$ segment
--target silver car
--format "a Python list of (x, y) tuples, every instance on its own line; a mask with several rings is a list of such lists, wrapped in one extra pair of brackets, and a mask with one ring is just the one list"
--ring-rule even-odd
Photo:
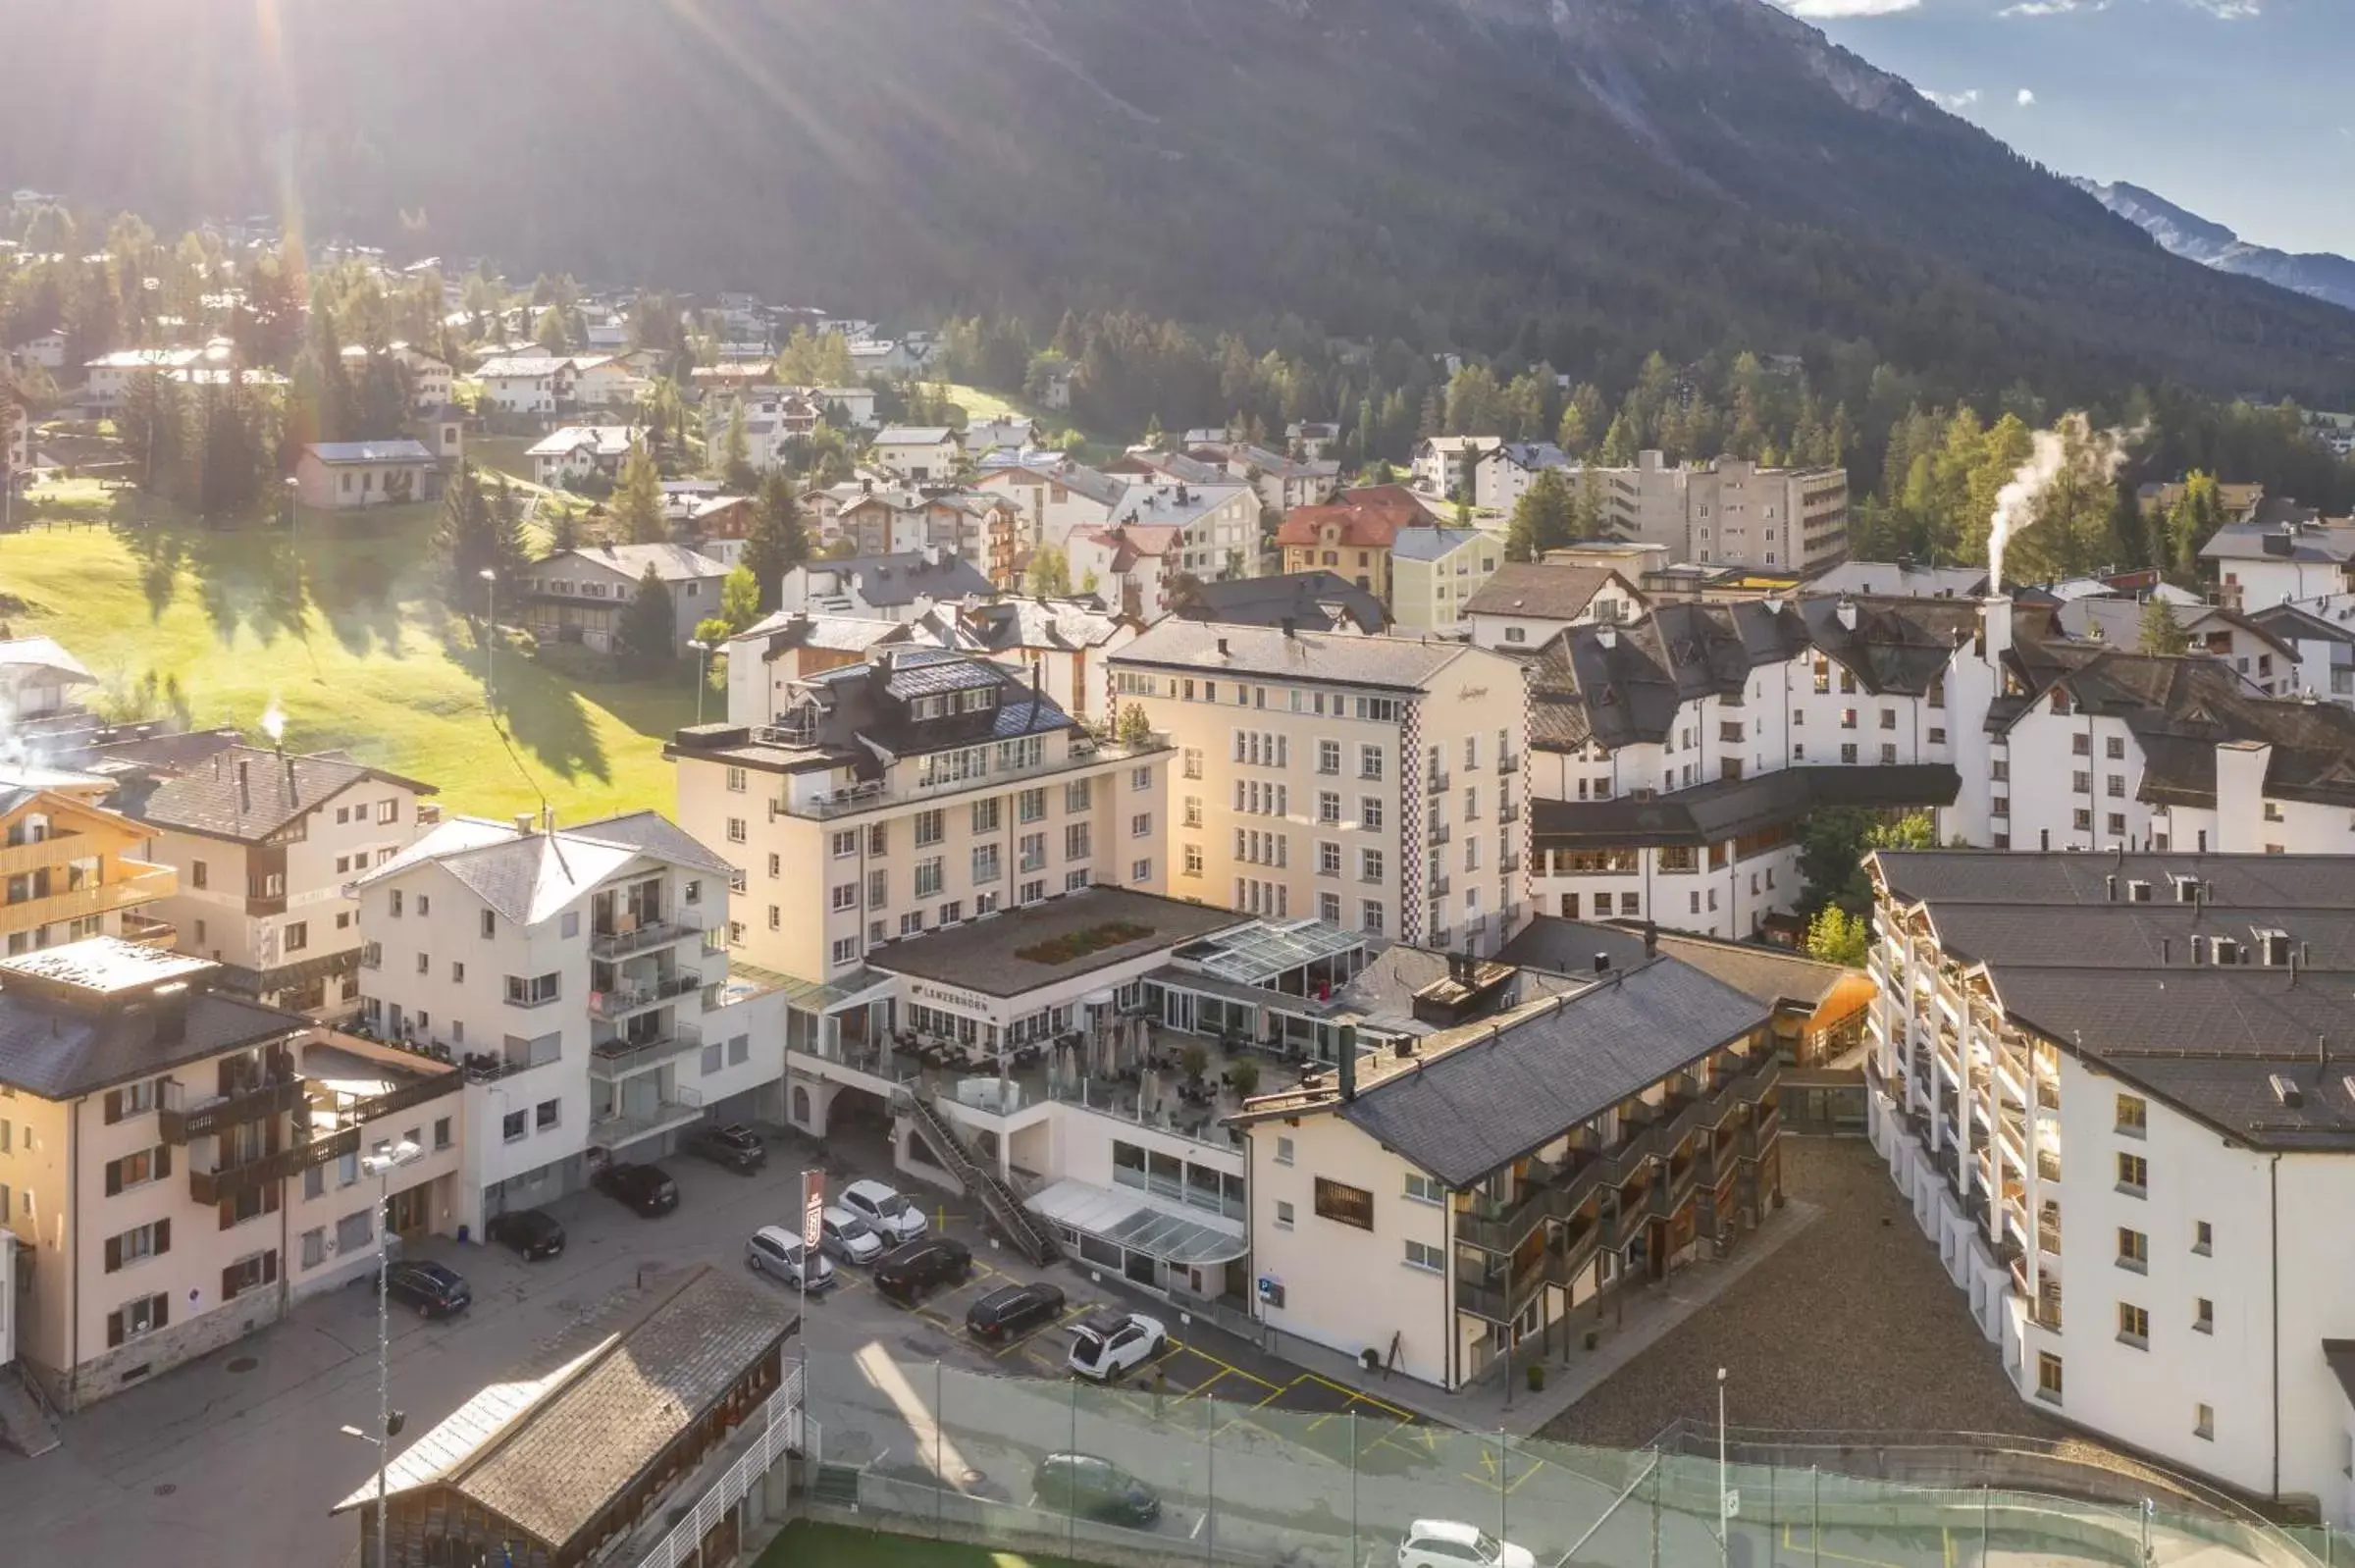
[(780, 1227), (764, 1227), (755, 1232), (747, 1242), (746, 1259), (748, 1269), (811, 1293), (820, 1292), (834, 1284), (833, 1264), (821, 1253), (807, 1257), (809, 1266), (805, 1277), (805, 1249), (800, 1236)]
[(830, 1206), (822, 1210), (819, 1246), (822, 1255), (847, 1265), (862, 1267), (872, 1265), (886, 1251), (886, 1243), (880, 1234), (861, 1217), (841, 1207)]

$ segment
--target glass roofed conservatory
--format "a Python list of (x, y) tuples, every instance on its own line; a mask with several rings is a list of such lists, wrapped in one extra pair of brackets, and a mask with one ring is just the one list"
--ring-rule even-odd
[(1352, 1030), (1330, 1018), (1330, 999), (1367, 965), (1364, 935), (1309, 918), (1252, 922), (1184, 945), (1172, 952), (1173, 963), (1145, 979), (1146, 1012), (1170, 1027), (1293, 1055), (1336, 1063)]

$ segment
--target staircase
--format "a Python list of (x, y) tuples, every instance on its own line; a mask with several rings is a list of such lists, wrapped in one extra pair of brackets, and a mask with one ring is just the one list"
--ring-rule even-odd
[(0, 1370), (0, 1442), (29, 1457), (37, 1457), (60, 1446), (54, 1418), (46, 1401), (25, 1378), (20, 1368), (12, 1366)]
[(904, 1102), (925, 1137), (969, 1194), (977, 1196), (1004, 1236), (1037, 1267), (1056, 1261), (1061, 1256), (1052, 1235), (1030, 1216), (1020, 1197), (968, 1144), (960, 1126), (936, 1108), (932, 1091), (918, 1084), (905, 1086)]
[(861, 1469), (855, 1465), (820, 1464), (816, 1469), (810, 1488), (810, 1497), (812, 1502), (856, 1511), (860, 1508), (861, 1490)]

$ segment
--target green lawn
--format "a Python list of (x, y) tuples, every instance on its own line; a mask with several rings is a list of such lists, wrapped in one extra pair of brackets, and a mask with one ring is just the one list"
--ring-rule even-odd
[(1026, 1555), (973, 1545), (880, 1533), (828, 1524), (798, 1522), (788, 1525), (759, 1560), (755, 1568), (1085, 1568), (1062, 1558)]
[(120, 703), (148, 678), (178, 678), (197, 726), (234, 725), (251, 736), (274, 700), (288, 716), (287, 744), (305, 750), (343, 748), (359, 758), (439, 785), (445, 810), (502, 817), (547, 800), (568, 820), (643, 806), (672, 811), (676, 786), (659, 748), (672, 730), (696, 717), (692, 677), (661, 683), (572, 680), (509, 648), (497, 656), (497, 725), (486, 698), (483, 655), (466, 621), (449, 615), (432, 595), (427, 550), (436, 509), (417, 505), (356, 514), (301, 513), (295, 546), (277, 528), (213, 531), (176, 520), (137, 521), (135, 497), (97, 497), (95, 486), (36, 499), (40, 513), (112, 514), (114, 521), (94, 526), (33, 530), (0, 538), (0, 615), (14, 635), (51, 634), (83, 660), (104, 685), (96, 706)]
[(965, 384), (938, 383), (933, 385), (966, 412), (968, 420), (985, 420), (1010, 417), (1027, 417), (1035, 420), (1041, 436), (1070, 429), (1082, 437), (1083, 446), (1079, 454), (1083, 461), (1108, 461), (1123, 454), (1128, 443), (1139, 438), (1135, 435), (1123, 436), (1079, 427), (1069, 411), (1049, 411), (1025, 399)]

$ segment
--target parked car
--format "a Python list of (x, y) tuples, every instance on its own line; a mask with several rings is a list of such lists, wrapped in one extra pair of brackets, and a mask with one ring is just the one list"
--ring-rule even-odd
[(425, 1319), (447, 1318), (464, 1310), (471, 1302), (470, 1288), (464, 1279), (443, 1264), (426, 1261), (391, 1263), (385, 1288), (391, 1299), (412, 1307)]
[(1075, 1325), (1067, 1364), (1080, 1377), (1110, 1383), (1158, 1355), (1168, 1342), (1167, 1329), (1160, 1321), (1142, 1314), (1102, 1312), (1091, 1314)]
[(1149, 1526), (1159, 1520), (1162, 1504), (1158, 1493), (1146, 1483), (1101, 1457), (1073, 1452), (1049, 1453), (1039, 1464), (1034, 1477), (1035, 1506), (1043, 1510), (1074, 1513), (1123, 1525)]
[(741, 1174), (750, 1175), (761, 1170), (767, 1162), (767, 1150), (759, 1136), (750, 1127), (740, 1124), (708, 1124), (696, 1127), (687, 1134), (682, 1144), (682, 1152), (705, 1159)]
[(555, 1257), (563, 1252), (566, 1236), (561, 1225), (544, 1210), (526, 1209), (494, 1216), (486, 1222), (486, 1234), (491, 1241), (508, 1247), (528, 1262)]
[(925, 1234), (928, 1228), (922, 1211), (887, 1183), (870, 1178), (850, 1182), (840, 1193), (840, 1205), (863, 1219), (892, 1245), (912, 1241)]
[(643, 1217), (656, 1217), (674, 1210), (678, 1204), (678, 1191), (675, 1181), (657, 1166), (615, 1161), (601, 1169), (595, 1176), (595, 1185), (602, 1191), (630, 1207)]
[(944, 1235), (908, 1243), (891, 1250), (876, 1264), (873, 1277), (876, 1289), (898, 1301), (911, 1303), (925, 1290), (942, 1283), (961, 1281), (971, 1277), (973, 1266), (969, 1251), (963, 1243)]
[(1429, 1519), (1414, 1521), (1397, 1550), (1397, 1568), (1535, 1568), (1535, 1556), (1529, 1549), (1493, 1537), (1472, 1525), (1460, 1522)]
[(828, 1206), (821, 1213), (820, 1251), (839, 1262), (862, 1267), (874, 1264), (887, 1249), (884, 1240), (864, 1219), (839, 1206)]
[(822, 1292), (834, 1283), (834, 1265), (820, 1252), (809, 1257), (809, 1268), (805, 1279), (805, 1249), (800, 1236), (781, 1227), (762, 1227), (747, 1240), (746, 1265), (754, 1271), (811, 1293)]
[(983, 1296), (968, 1309), (966, 1321), (968, 1332), (985, 1340), (1004, 1341), (1059, 1319), (1065, 1306), (1065, 1293), (1051, 1283), (1035, 1282), (1002, 1287)]

